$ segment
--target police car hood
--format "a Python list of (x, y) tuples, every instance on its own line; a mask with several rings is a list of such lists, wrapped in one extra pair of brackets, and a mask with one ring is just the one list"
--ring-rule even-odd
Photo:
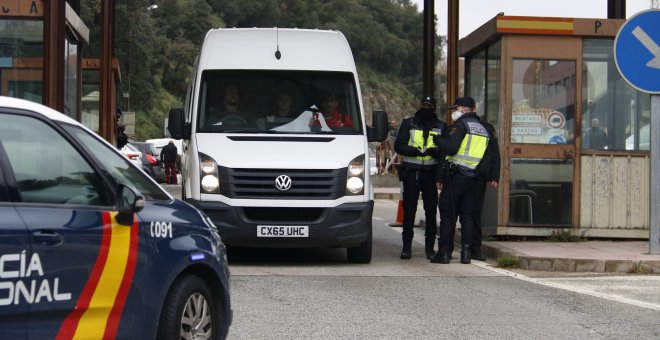
[(234, 134), (200, 133), (196, 134), (198, 151), (212, 157), (218, 165), (231, 168), (289, 169), (337, 169), (347, 167), (350, 161), (356, 157), (365, 153), (365, 137), (361, 135), (285, 134), (270, 135), (266, 134)]

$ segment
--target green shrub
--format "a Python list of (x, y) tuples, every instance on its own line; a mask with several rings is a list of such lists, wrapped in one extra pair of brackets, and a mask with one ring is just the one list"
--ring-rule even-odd
[(518, 260), (516, 258), (506, 255), (505, 256), (501, 256), (497, 258), (497, 264), (499, 268), (516, 268), (518, 264)]

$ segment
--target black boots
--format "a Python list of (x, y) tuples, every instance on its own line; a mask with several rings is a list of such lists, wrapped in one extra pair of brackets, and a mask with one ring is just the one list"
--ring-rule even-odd
[(427, 237), (425, 239), (425, 250), (426, 258), (430, 260), (435, 254), (434, 249), (435, 242), (435, 238), (431, 238)]
[(403, 240), (403, 245), (401, 255), (400, 254), (400, 259), (411, 259), (411, 248), (412, 240)]
[(451, 254), (448, 248), (441, 245), (439, 245), (439, 249), (437, 253), (435, 253), (435, 255), (431, 257), (430, 262), (432, 263), (449, 264), (451, 259)]
[(470, 250), (470, 246), (466, 244), (465, 244), (463, 245), (462, 246), (461, 253), (461, 257), (460, 262), (463, 264), (469, 264), (471, 263)]

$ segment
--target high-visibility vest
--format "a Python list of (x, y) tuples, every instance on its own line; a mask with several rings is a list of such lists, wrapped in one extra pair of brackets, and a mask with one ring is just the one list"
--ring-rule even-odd
[[(429, 148), (436, 147), (433, 139), (434, 136), (438, 135), (438, 129), (432, 129), (428, 130), (428, 135), (425, 141), (423, 136), (424, 130), (417, 129), (414, 125), (410, 132), (410, 137), (408, 145), (417, 149), (424, 150)], [(403, 156), (403, 161), (409, 163), (421, 165), (434, 165), (438, 164), (438, 160), (432, 157), (433, 156), (418, 156), (414, 157), (408, 156)]]
[(456, 154), (451, 156), (447, 156), (446, 159), (450, 162), (471, 170), (475, 170), (485, 153), (490, 136), (485, 128), (478, 120), (467, 118), (462, 121), (466, 129), (466, 133)]

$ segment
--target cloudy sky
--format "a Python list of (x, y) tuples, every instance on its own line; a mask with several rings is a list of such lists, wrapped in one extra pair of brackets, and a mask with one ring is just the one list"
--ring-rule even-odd
[[(506, 15), (516, 15), (583, 18), (607, 18), (607, 0), (477, 0), (459, 0), (459, 38), (463, 38), (480, 26), (494, 17), (501, 11)], [(448, 0), (435, 0), (434, 6), (438, 21), (437, 31), (442, 35), (447, 35), (447, 8)], [(651, 8), (651, 0), (626, 0), (626, 13), (629, 17), (640, 11)], [(411, 0), (422, 11), (424, 0)]]

